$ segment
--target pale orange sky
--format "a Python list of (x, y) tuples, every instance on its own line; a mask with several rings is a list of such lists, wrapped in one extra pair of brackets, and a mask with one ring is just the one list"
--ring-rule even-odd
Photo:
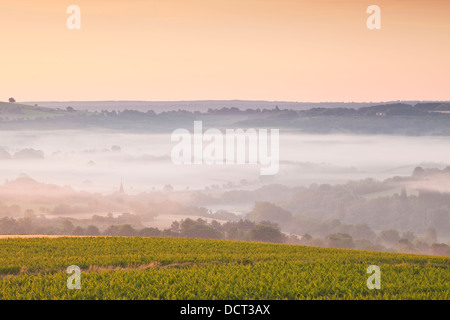
[[(179, 100), (234, 99), (303, 101), (450, 100), (450, 1), (444, 0), (197, 0), (0, 0), (0, 102), (14, 96), (18, 101), (69, 100)], [(66, 25), (66, 9), (71, 3), (81, 7), (81, 30), (67, 30)], [(367, 6), (375, 4), (381, 7), (381, 30), (367, 30)]]

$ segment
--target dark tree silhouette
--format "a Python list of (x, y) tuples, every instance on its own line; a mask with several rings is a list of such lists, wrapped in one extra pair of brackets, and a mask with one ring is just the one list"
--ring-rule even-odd
[(254, 226), (250, 232), (251, 239), (255, 241), (267, 242), (282, 243), (283, 241), (283, 234), (276, 228), (272, 226), (269, 226), (260, 224), (255, 226)]

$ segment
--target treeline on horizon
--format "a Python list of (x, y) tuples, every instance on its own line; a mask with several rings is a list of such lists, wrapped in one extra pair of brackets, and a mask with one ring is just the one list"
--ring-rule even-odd
[(180, 110), (157, 113), (153, 110), (143, 111), (125, 109), (120, 111), (112, 110), (93, 111), (77, 110), (70, 106), (65, 109), (53, 109), (21, 105), (4, 107), (0, 107), (0, 116), (1, 128), (6, 130), (43, 129), (82, 129), (105, 128), (115, 130), (135, 132), (169, 132), (181, 127), (191, 127), (194, 120), (203, 120), (205, 126), (213, 126), (220, 127), (224, 125), (244, 128), (255, 127), (272, 127), (287, 128), (305, 133), (336, 133), (340, 132), (362, 134), (436, 135), (450, 135), (450, 103), (440, 102), (411, 104), (395, 103), (356, 108), (345, 108), (341, 107), (333, 108), (315, 107), (305, 110), (280, 109), (277, 105), (274, 109), (259, 108), (242, 110), (236, 107), (225, 107), (218, 109), (209, 109), (205, 112)]

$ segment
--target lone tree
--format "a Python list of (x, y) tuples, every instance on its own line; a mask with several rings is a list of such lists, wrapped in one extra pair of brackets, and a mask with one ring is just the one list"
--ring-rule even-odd
[(9, 97), (9, 102), (12, 103), (16, 102), (16, 101), (12, 96), (10, 99)]

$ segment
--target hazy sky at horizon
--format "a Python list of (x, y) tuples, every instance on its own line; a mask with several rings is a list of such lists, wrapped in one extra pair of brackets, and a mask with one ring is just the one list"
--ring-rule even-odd
[[(12, 96), (18, 101), (64, 100), (186, 100), (231, 99), (300, 101), (369, 101), (406, 100), (449, 100), (450, 74), (450, 0), (342, 0), (107, 0), (0, 0), (0, 37), (2, 44), (0, 55), (0, 102)], [(381, 7), (381, 30), (367, 30), (367, 7), (373, 3)], [(66, 8), (73, 3), (81, 7), (81, 30), (68, 30)]]

